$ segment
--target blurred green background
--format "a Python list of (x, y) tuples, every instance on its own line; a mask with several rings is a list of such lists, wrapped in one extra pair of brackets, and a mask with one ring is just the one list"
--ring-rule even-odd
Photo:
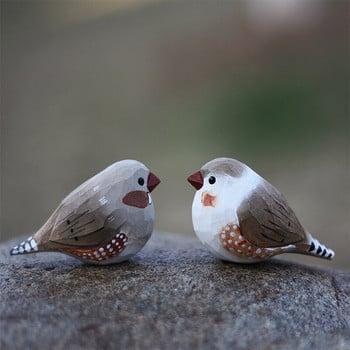
[(349, 269), (350, 222), (349, 157), (349, 1), (258, 0), (236, 1), (78, 1), (5, 1), (1, 0), (1, 241), (31, 232), (40, 226), (65, 196), (83, 181), (117, 160), (131, 158), (141, 160), (163, 180), (153, 195), (157, 212), (156, 230), (194, 235), (191, 222), (191, 207), (194, 190), (186, 181), (186, 177), (212, 158), (226, 156), (240, 159), (273, 183), (286, 197), (304, 225), (321, 241), (336, 250), (336, 260), (329, 262), (310, 258), (286, 256), (311, 263)]

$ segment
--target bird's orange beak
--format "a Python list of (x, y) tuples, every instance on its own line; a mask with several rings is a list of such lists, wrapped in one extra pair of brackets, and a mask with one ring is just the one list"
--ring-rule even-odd
[(191, 184), (192, 185), (198, 190), (203, 186), (203, 179), (202, 175), (200, 171), (198, 171), (188, 177), (187, 179)]
[(161, 182), (159, 178), (151, 172), (150, 171), (147, 181), (147, 187), (150, 192), (152, 192), (158, 185)]

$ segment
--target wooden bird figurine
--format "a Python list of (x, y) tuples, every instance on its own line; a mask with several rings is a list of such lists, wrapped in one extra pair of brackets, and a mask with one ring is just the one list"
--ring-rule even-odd
[(161, 181), (143, 164), (135, 160), (123, 160), (113, 164), (85, 182), (73, 191), (65, 198), (43, 226), (32, 236), (12, 249), (9, 254), (14, 255), (47, 251), (55, 251), (68, 254), (85, 262), (95, 264), (109, 264), (116, 263), (126, 260), (138, 252), (145, 244), (153, 232), (155, 211), (150, 193)]
[(217, 158), (207, 163), (197, 172), (188, 177), (188, 181), (197, 189), (193, 202), (192, 211), (192, 219), (195, 232), (202, 243), (216, 256), (221, 259), (241, 263), (259, 262), (281, 253), (300, 253), (330, 259), (334, 258), (334, 252), (317, 241), (301, 224), (281, 193), (272, 185), (256, 173), (246, 165), (236, 160), (228, 158)]

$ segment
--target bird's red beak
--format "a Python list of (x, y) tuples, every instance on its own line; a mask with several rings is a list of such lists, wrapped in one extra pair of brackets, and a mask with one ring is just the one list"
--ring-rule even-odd
[(203, 179), (202, 175), (200, 171), (198, 171), (188, 177), (187, 179), (198, 191), (203, 185)]
[(151, 192), (157, 187), (160, 182), (160, 179), (155, 175), (151, 172), (150, 171), (147, 181), (147, 187), (150, 192)]

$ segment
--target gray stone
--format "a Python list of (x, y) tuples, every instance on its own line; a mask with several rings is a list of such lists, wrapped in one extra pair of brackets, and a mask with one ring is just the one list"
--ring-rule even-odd
[(216, 349), (350, 349), (350, 273), (297, 264), (280, 259), (249, 266), (222, 262), (210, 255), (197, 240), (183, 236), (155, 233), (144, 249), (128, 262), (110, 266), (97, 266), (85, 265), (71, 257), (56, 253), (44, 253), (10, 257), (8, 251), (18, 240), (0, 245), (1, 349)]

